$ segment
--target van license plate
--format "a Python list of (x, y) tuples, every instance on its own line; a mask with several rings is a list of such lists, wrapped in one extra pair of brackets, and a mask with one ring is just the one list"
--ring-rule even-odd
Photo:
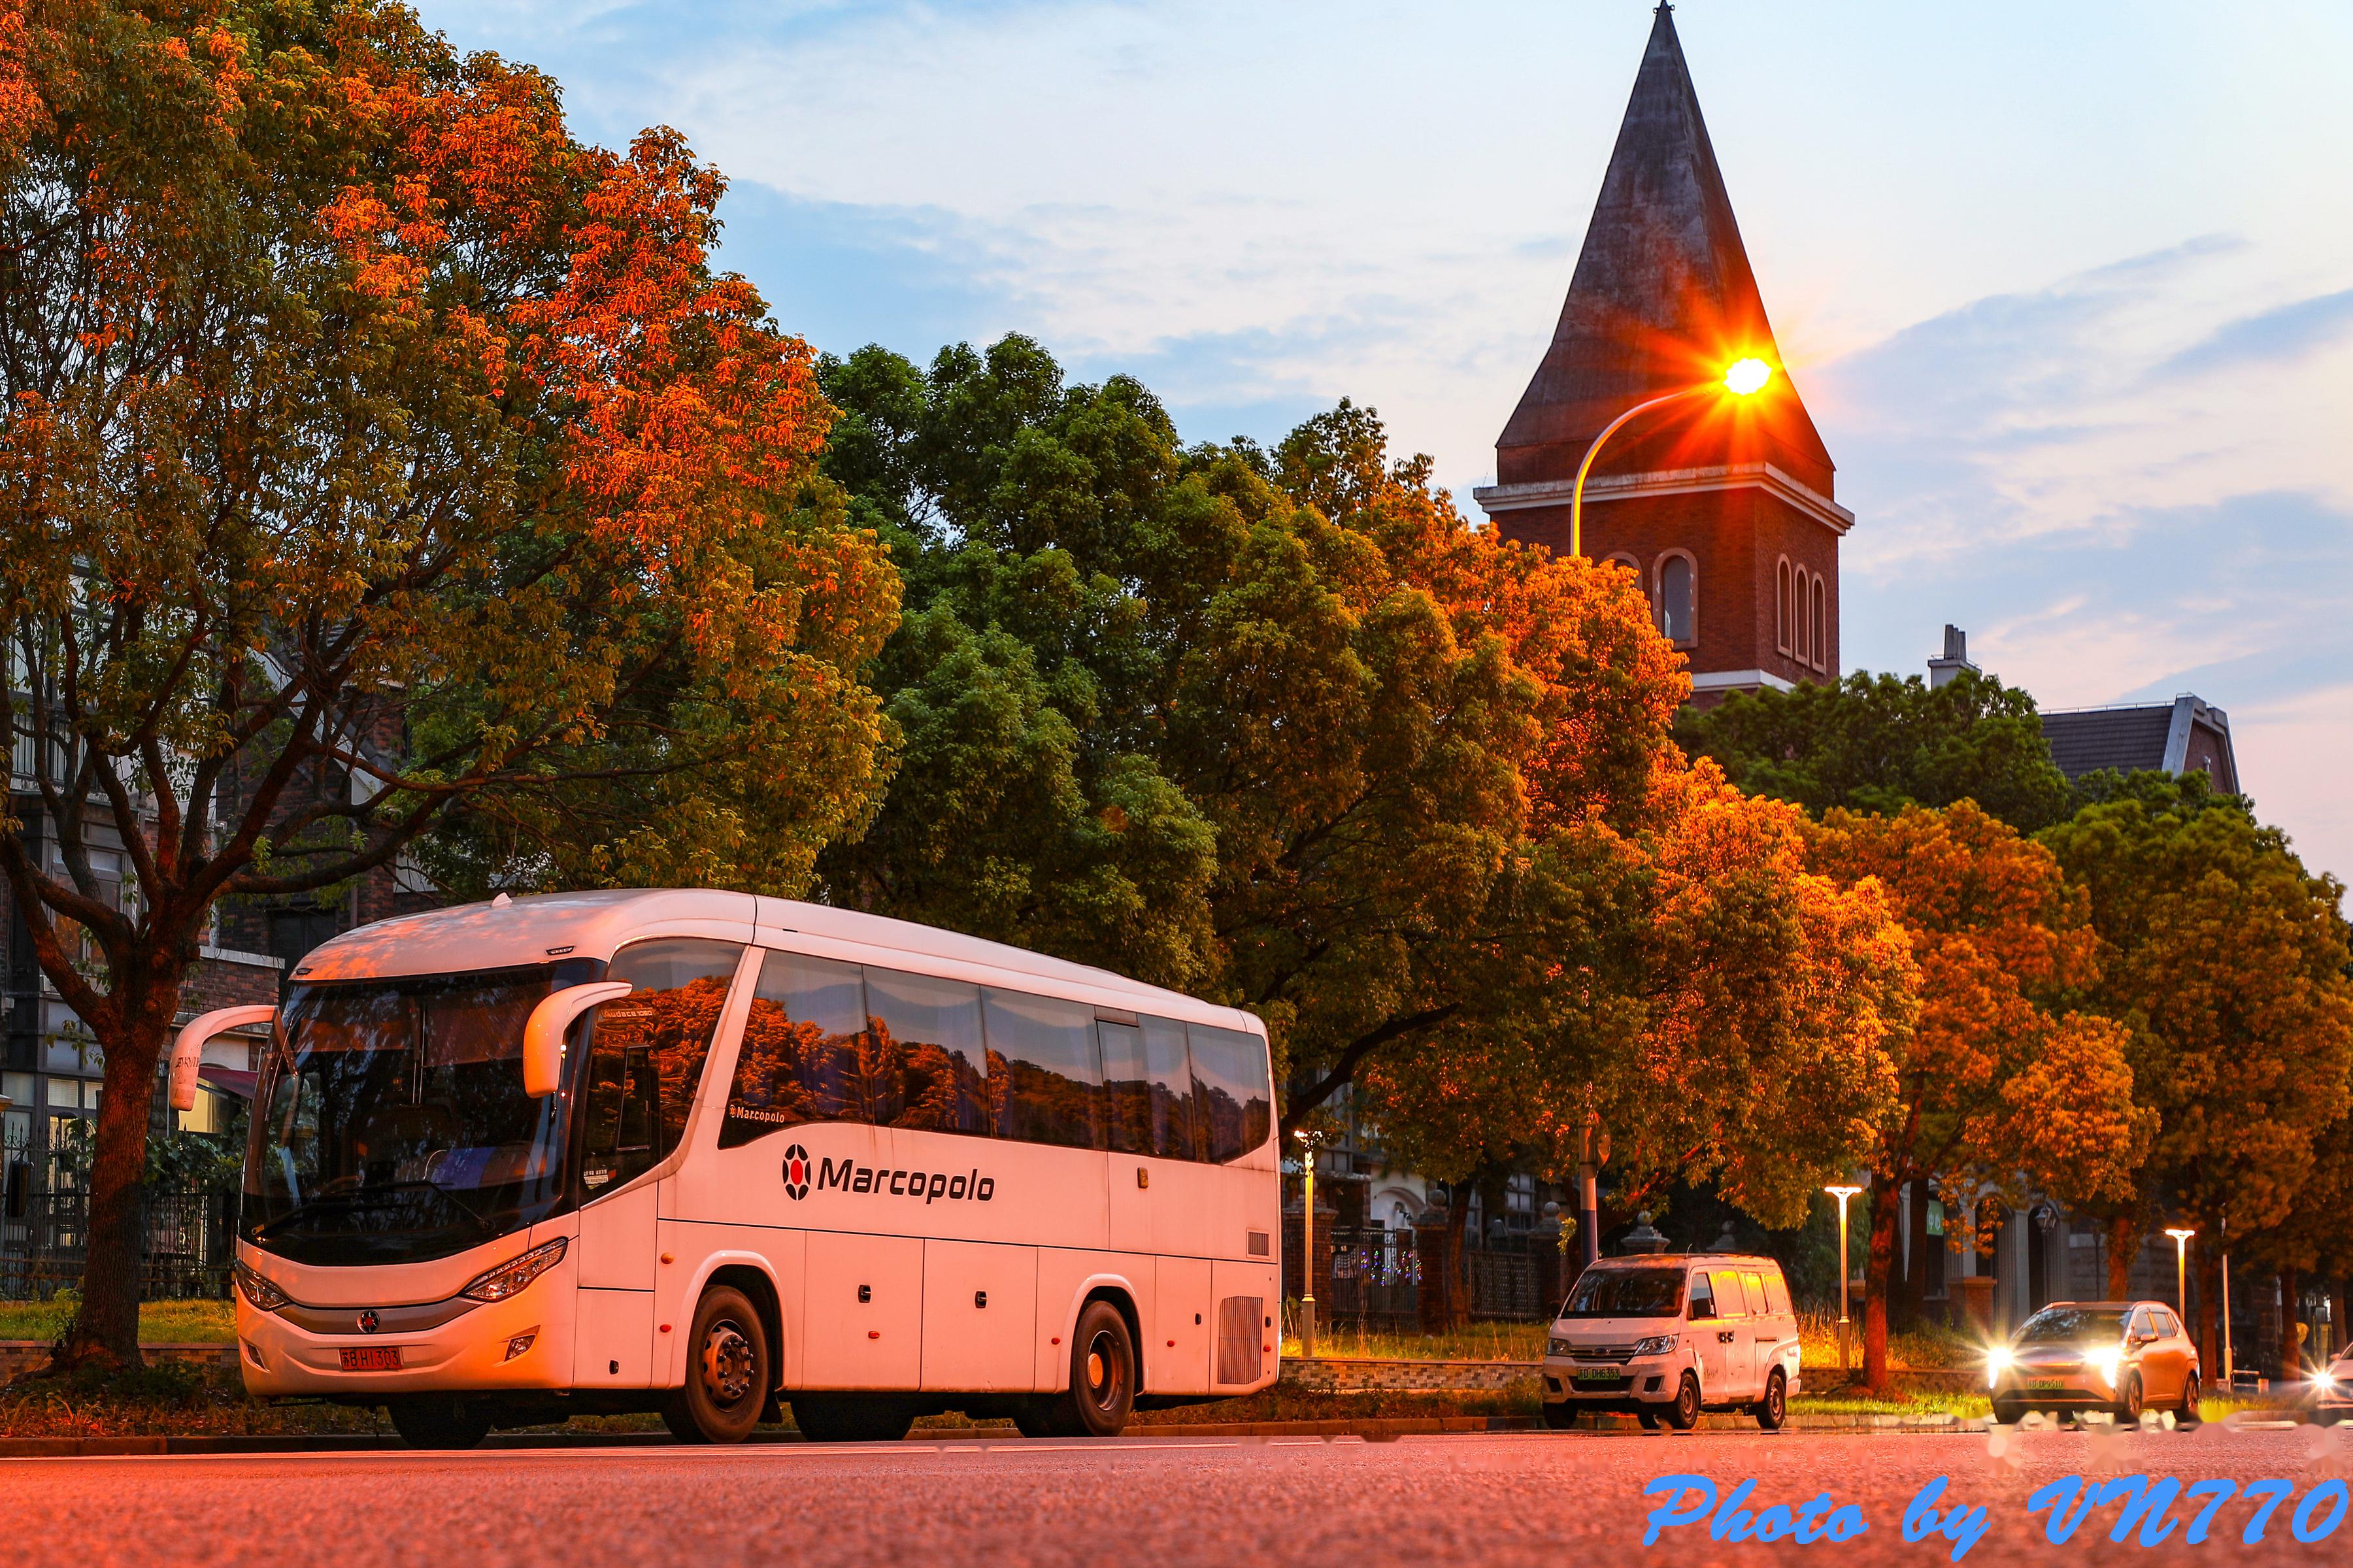
[(1620, 1369), (1613, 1367), (1583, 1367), (1576, 1370), (1573, 1374), (1573, 1382), (1616, 1382), (1624, 1375)]
[(396, 1345), (342, 1348), (339, 1352), (341, 1369), (347, 1372), (400, 1371), (402, 1365), (400, 1346)]

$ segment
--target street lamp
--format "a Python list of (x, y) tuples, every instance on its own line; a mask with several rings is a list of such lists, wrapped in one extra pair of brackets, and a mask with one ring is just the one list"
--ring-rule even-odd
[(1841, 1301), (1841, 1313), (1838, 1322), (1841, 1375), (1847, 1375), (1849, 1369), (1849, 1279), (1851, 1270), (1849, 1261), (1849, 1200), (1863, 1190), (1860, 1185), (1827, 1185), (1824, 1190), (1837, 1198), (1839, 1205), (1839, 1235), (1838, 1261)]
[(2177, 1241), (2177, 1309), (2179, 1317), (2185, 1324), (2189, 1321), (2186, 1304), (2186, 1244), (2196, 1233), (2194, 1228), (2168, 1228), (2165, 1233)]
[(1588, 447), (1577, 474), (1572, 497), (1571, 555), (1582, 555), (1581, 529), (1582, 493), (1589, 469), (1601, 447), (1610, 436), (1638, 416), (1672, 402), (1704, 392), (1722, 390), (1740, 397), (1751, 396), (1768, 384), (1774, 372), (1767, 363), (1756, 357), (1745, 357), (1730, 364), (1720, 378), (1703, 382), (1638, 404), (1619, 416), (1599, 432)]
[(1301, 1346), (1303, 1358), (1312, 1358), (1316, 1354), (1314, 1278), (1313, 1242), (1314, 1163), (1324, 1136), (1319, 1132), (1301, 1129), (1293, 1134), (1303, 1144), (1303, 1246)]

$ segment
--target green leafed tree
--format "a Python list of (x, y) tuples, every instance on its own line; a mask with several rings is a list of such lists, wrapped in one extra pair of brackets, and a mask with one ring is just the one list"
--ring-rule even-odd
[(1687, 711), (1679, 721), (1678, 737), (1688, 751), (1714, 758), (1744, 791), (1791, 801), (1817, 816), (1833, 807), (1888, 815), (1908, 805), (1939, 807), (1966, 799), (2022, 832), (2031, 833), (2064, 818), (2073, 808), (2067, 782), (2052, 759), (2031, 695), (1974, 670), (1963, 669), (1950, 682), (1933, 688), (1920, 678), (1856, 673), (1834, 683), (1734, 695), (1710, 711)]
[(881, 787), (884, 723), (857, 674), (894, 623), (897, 587), (877, 540), (853, 527), (812, 475), (828, 417), (807, 349), (776, 327), (751, 287), (709, 264), (722, 180), (666, 131), (616, 154), (572, 138), (552, 80), (490, 57), (460, 58), (396, 4), (36, 0), (0, 16), (0, 630), (8, 644), (0, 725), (22, 777), (0, 829), (0, 863), (44, 973), (105, 1050), (82, 1307), (61, 1359), (136, 1360), (142, 1169), (157, 1070), (186, 976), (219, 904), (328, 889), (420, 847), (458, 884), (679, 877), (799, 890), (821, 843), (861, 822)]

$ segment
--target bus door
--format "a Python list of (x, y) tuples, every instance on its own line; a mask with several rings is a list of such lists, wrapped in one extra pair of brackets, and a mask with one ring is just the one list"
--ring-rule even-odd
[(575, 1385), (642, 1388), (652, 1382), (657, 1254), (658, 1182), (648, 1175), (681, 1141), (743, 951), (741, 943), (668, 937), (635, 943), (617, 954), (607, 974), (636, 985), (634, 993), (596, 1009), (580, 1084), (586, 1101), (578, 1165), (582, 1205), (576, 1266), (580, 1291), (575, 1330)]

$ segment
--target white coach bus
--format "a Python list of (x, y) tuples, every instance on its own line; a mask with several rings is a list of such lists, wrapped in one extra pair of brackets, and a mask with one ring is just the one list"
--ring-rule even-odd
[(1085, 966), (911, 923), (747, 894), (668, 889), (535, 896), (386, 921), (333, 939), (301, 963), (281, 1008), (229, 1009), (190, 1024), (173, 1054), (174, 1098), (192, 1096), (203, 1041), (224, 1027), (274, 1025), (256, 1088), (237, 1259), (238, 1352), (250, 1392), (384, 1405), (412, 1444), (466, 1447), (494, 1428), (589, 1413), (657, 1409), (683, 1440), (735, 1442), (785, 1403), (813, 1440), (894, 1438), (931, 1410), (1009, 1415), (1028, 1434), (1115, 1434), (1134, 1408), (1251, 1393), (1276, 1377), (1278, 1170), (1266, 1037), (1254, 1017)]

